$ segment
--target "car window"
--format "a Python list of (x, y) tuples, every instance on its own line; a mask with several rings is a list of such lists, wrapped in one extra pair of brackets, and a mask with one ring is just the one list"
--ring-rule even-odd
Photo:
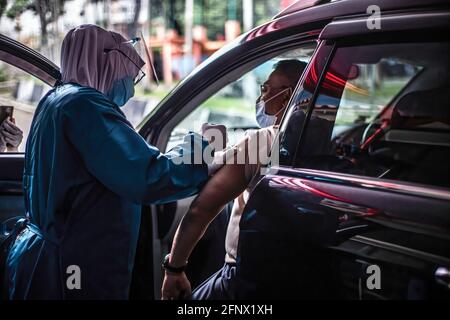
[(237, 80), (227, 85), (210, 97), (195, 109), (186, 117), (172, 130), (167, 150), (179, 144), (184, 135), (190, 131), (200, 133), (202, 124), (206, 123), (222, 124), (226, 126), (228, 130), (228, 145), (233, 145), (239, 141), (245, 135), (245, 130), (250, 129), (259, 128), (255, 118), (255, 104), (257, 99), (260, 94), (260, 86), (267, 78), (272, 71), (274, 66), (278, 61), (288, 59), (297, 59), (302, 61), (308, 63), (312, 55), (315, 48), (315, 43), (310, 43), (296, 49), (288, 51), (265, 62), (248, 72), (244, 74)]
[[(39, 101), (51, 87), (42, 81), (26, 72), (3, 61), (0, 61), (0, 121), (3, 123), (5, 117), (6, 117), (12, 112), (16, 127), (23, 133), (17, 132), (18, 145), (16, 150), (11, 144), (0, 141), (0, 152), (24, 152), (26, 142), (33, 117), (36, 107)], [(4, 139), (0, 131), (0, 140)]]
[(279, 164), (285, 166), (291, 166), (294, 160), (299, 140), (299, 138), (304, 127), (304, 116), (307, 108), (314, 96), (314, 92), (318, 84), (319, 77), (326, 64), (329, 56), (332, 50), (332, 46), (326, 45), (320, 47), (308, 67), (303, 80), (301, 79), (288, 108), (280, 128), (279, 160)]
[[(355, 174), (373, 177), (421, 183), (439, 186), (450, 187), (450, 170), (448, 163), (450, 152), (450, 43), (423, 43), (384, 44), (348, 47), (342, 47), (337, 49), (326, 73), (297, 151), (296, 165), (300, 167)], [(300, 113), (305, 118), (307, 113), (303, 109)]]

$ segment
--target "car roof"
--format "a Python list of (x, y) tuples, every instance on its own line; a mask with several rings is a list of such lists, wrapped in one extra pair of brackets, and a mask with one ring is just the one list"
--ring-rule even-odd
[(373, 0), (369, 1), (357, 0), (298, 0), (277, 14), (273, 19), (275, 19), (291, 14), (299, 12), (308, 8), (312, 8), (313, 7), (319, 10), (325, 11), (333, 10), (334, 6), (327, 6), (326, 4), (334, 3), (339, 6), (354, 6), (358, 3), (365, 3), (366, 8), (371, 5), (376, 5), (382, 9), (388, 9), (388, 5), (390, 8), (389, 10), (395, 9), (399, 9), (417, 7), (417, 8), (434, 5), (445, 4), (449, 4), (449, 1), (434, 0), (399, 0), (395, 1), (389, 0), (379, 0), (375, 4)]
[[(241, 42), (246, 42), (273, 32), (295, 27), (299, 27), (306, 24), (322, 21), (330, 21), (349, 16), (370, 15), (367, 11), (368, 7), (374, 5), (374, 0), (344, 0), (336, 1), (322, 0), (324, 1), (316, 0), (319, 4), (305, 8), (305, 0), (300, 0), (295, 3), (278, 14), (270, 21), (253, 29), (242, 37)], [(437, 8), (446, 6), (448, 8), (450, 0), (378, 0), (376, 5), (380, 7), (381, 14), (387, 11), (400, 11)]]

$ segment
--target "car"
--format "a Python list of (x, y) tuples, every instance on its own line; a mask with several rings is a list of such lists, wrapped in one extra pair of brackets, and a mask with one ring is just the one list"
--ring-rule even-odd
[[(303, 298), (400, 299), (450, 298), (450, 241), (449, 90), (450, 70), (448, 33), (450, 26), (450, 9), (446, 0), (378, 0), (376, 8), (380, 14), (374, 15), (373, 0), (305, 1), (300, 0), (264, 24), (240, 36), (207, 59), (176, 86), (137, 126), (139, 133), (150, 143), (163, 150), (179, 137), (180, 132), (200, 129), (200, 119), (182, 123), (189, 115), (206, 110), (221, 114), (228, 109), (239, 107), (239, 115), (249, 118), (254, 115), (254, 104), (261, 72), (281, 59), (297, 59), (309, 63), (296, 87), (281, 124), (279, 136), (278, 162), (272, 162), (251, 193), (241, 220), (236, 274), (250, 284), (239, 293), (240, 298), (299, 299)], [(130, 297), (141, 299), (159, 299), (163, 276), (161, 261), (169, 250), (176, 227), (192, 201), (192, 197), (164, 205), (144, 205)], [(230, 208), (229, 204), (212, 224), (190, 258), (187, 273), (194, 287), (222, 266), (225, 252), (223, 246)], [(60, 77), (59, 68), (44, 57), (21, 44), (4, 36), (0, 36), (0, 60), (18, 67), (51, 86), (58, 85)], [(0, 154), (0, 220), (23, 215), (22, 183), (23, 154)], [(376, 19), (381, 28), (373, 28), (372, 19)], [(238, 98), (229, 95), (230, 91), (243, 95)], [(242, 83), (241, 89), (236, 90), (236, 83)]]

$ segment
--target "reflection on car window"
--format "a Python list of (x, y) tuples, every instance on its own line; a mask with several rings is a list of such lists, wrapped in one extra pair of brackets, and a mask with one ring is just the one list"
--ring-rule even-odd
[(338, 48), (327, 71), (299, 147), (297, 165), (302, 167), (363, 175), (374, 177), (415, 182), (450, 187), (450, 181), (441, 177), (450, 177), (450, 169), (447, 164), (450, 153), (450, 62), (449, 58), (450, 48), (448, 43), (419, 43), (415, 44), (393, 44)]
[(15, 125), (21, 132), (21, 137), (18, 131), (10, 129), (16, 136), (17, 149), (7, 142), (3, 149), (2, 137), (0, 137), (0, 152), (24, 152), (26, 141), (34, 113), (37, 105), (39, 101), (51, 87), (27, 73), (19, 69), (4, 62), (0, 61), (0, 115), (7, 105), (12, 107), (12, 115), (15, 121)]
[[(352, 127), (352, 126), (372, 121), (383, 109), (406, 85), (423, 67), (393, 58), (384, 58), (376, 63), (371, 64), (367, 64), (360, 63), (351, 65), (350, 70), (351, 76), (345, 83), (340, 101), (324, 94), (319, 96), (318, 102), (316, 102), (317, 112), (319, 112), (320, 107), (327, 107), (339, 109), (336, 115), (335, 124), (333, 130), (333, 137)], [(333, 101), (326, 101), (327, 98)]]
[(296, 151), (300, 135), (304, 126), (306, 117), (306, 110), (312, 99), (319, 80), (319, 76), (325, 65), (332, 48), (331, 46), (323, 46), (318, 52), (309, 66), (304, 81), (300, 83), (301, 85), (297, 90), (292, 100), (293, 101), (286, 115), (286, 119), (282, 124), (280, 131), (280, 143), (279, 160), (280, 164), (288, 166), (292, 165)]
[(198, 107), (177, 125), (172, 132), (167, 148), (167, 150), (178, 144), (184, 135), (190, 131), (199, 132), (203, 123), (212, 123), (225, 125), (228, 129), (228, 145), (234, 145), (244, 136), (245, 130), (250, 129), (259, 128), (255, 118), (255, 103), (260, 93), (260, 86), (267, 78), (269, 74), (273, 71), (273, 67), (278, 61), (286, 59), (297, 59), (308, 63), (315, 48), (315, 42), (284, 53), (263, 63), (245, 74), (235, 81), (222, 88)]

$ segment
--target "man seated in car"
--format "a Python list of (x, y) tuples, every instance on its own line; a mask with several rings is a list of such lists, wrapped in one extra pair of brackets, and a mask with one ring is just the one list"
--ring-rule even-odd
[(181, 222), (175, 235), (171, 252), (165, 259), (164, 266), (166, 271), (162, 291), (162, 299), (173, 299), (188, 298), (191, 294), (191, 285), (184, 272), (189, 257), (193, 249), (204, 233), (210, 223), (229, 201), (235, 199), (227, 231), (225, 247), (226, 247), (225, 265), (195, 290), (192, 295), (192, 299), (233, 299), (240, 285), (234, 276), (236, 271), (236, 259), (238, 243), (240, 219), (251, 189), (255, 186), (260, 175), (261, 161), (261, 155), (268, 154), (276, 136), (277, 129), (295, 87), (307, 64), (297, 60), (283, 60), (275, 64), (273, 71), (261, 87), (261, 93), (256, 102), (256, 117), (261, 129), (250, 132), (237, 146), (237, 152), (231, 162), (227, 158), (227, 164), (212, 177), (192, 204), (188, 212)]

